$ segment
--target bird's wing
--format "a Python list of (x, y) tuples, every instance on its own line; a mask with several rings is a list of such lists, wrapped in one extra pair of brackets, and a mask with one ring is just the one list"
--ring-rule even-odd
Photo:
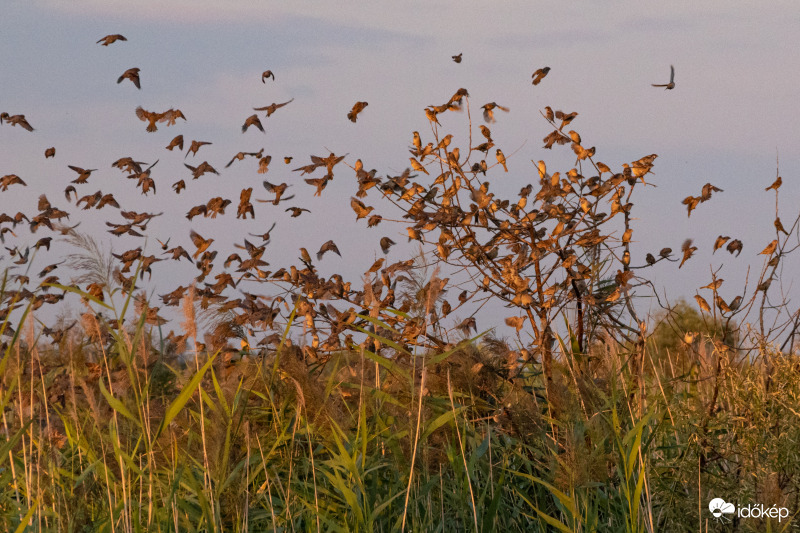
[(671, 65), (671, 70), (670, 83), (673, 83), (674, 79), (674, 67), (675, 66)]

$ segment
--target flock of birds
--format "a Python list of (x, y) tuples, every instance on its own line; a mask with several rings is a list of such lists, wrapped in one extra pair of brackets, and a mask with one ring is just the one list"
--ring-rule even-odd
[[(120, 262), (114, 279), (125, 290), (135, 282), (131, 270), (137, 268), (141, 279), (152, 274), (152, 265), (165, 260), (192, 262), (198, 272), (194, 282), (159, 296), (165, 306), (176, 306), (191, 292), (204, 308), (213, 305), (226, 312), (239, 311), (232, 323), (249, 334), (270, 329), (281, 308), (293, 304), (315, 338), (307, 349), (329, 351), (341, 346), (340, 334), (356, 321), (356, 308), (377, 300), (383, 308), (394, 305), (394, 291), (402, 273), (411, 269), (414, 261), (401, 261), (384, 267), (384, 258), (375, 261), (365, 274), (376, 274), (377, 282), (369, 290), (356, 291), (337, 274), (326, 279), (320, 277), (306, 248), (300, 248), (300, 265), (268, 271), (264, 255), (274, 225), (267, 231), (234, 246), (243, 252), (230, 254), (223, 262), (224, 270), (214, 268), (218, 253), (212, 248), (214, 238), (206, 238), (193, 229), (189, 231), (190, 251), (179, 244), (169, 245), (176, 235), (159, 242), (160, 257), (146, 254), (142, 245), (113, 256)], [(444, 163), (454, 173), (463, 173), (459, 148), (448, 149), (453, 135), (423, 145), (420, 134), (414, 131), (409, 168), (398, 176), (377, 177), (377, 170), (366, 170), (359, 158), (352, 167), (359, 187), (350, 204), (357, 220), (366, 219), (369, 227), (377, 226), (384, 220), (362, 201), (372, 187), (412, 205), (407, 216), (418, 223), (408, 229), (408, 239), (423, 241), (423, 234), (442, 223), (442, 216), (424, 212), (425, 205), (438, 205), (444, 213), (459, 187), (447, 189), (439, 204), (435, 203), (442, 194), (435, 185), (444, 185), (448, 172), (441, 173), (429, 188), (412, 181), (412, 171), (429, 175), (430, 158), (436, 163)], [(84, 210), (110, 208), (118, 209), (123, 221), (106, 223), (112, 235), (145, 238), (149, 222), (162, 214), (125, 210), (111, 193), (99, 191), (83, 195), (78, 191), (89, 183), (96, 169), (67, 165), (76, 175), (63, 192), (67, 201)], [(63, 262), (52, 263), (38, 272), (40, 290), (29, 290), (30, 278), (27, 272), (12, 274), (20, 288), (6, 291), (0, 321), (28, 300), (35, 308), (60, 301), (66, 293), (51, 293), (52, 284), (65, 284), (54, 273)], [(0, 237), (5, 245), (8, 233), (16, 237), (16, 227), (26, 222), (32, 234), (45, 227), (55, 235), (74, 232), (76, 226), (65, 226), (61, 221), (70, 213), (53, 205), (44, 193), (39, 197), (36, 215), (0, 213)], [(320, 196), (347, 155), (310, 156), (310, 163), (294, 169)], [(151, 174), (159, 161), (149, 164), (123, 156), (112, 164), (144, 194), (156, 193), (156, 183)], [(561, 131), (578, 113), (553, 112), (548, 106), (546, 117), (552, 124), (559, 119), (562, 125), (545, 139), (545, 147), (572, 142), (579, 160), (593, 156), (594, 148), (584, 149), (576, 132), (565, 134)], [(188, 120), (179, 108), (158, 112), (140, 107), (135, 108), (135, 116), (146, 124), (147, 133)], [(304, 296), (287, 291), (281, 296), (267, 297), (244, 291), (239, 285), (242, 280), (285, 282)], [(189, 209), (185, 216), (190, 221), (197, 217), (214, 218), (225, 214), (233, 200), (216, 196)], [(7, 247), (15, 271), (29, 264), (32, 250), (49, 249), (53, 236), (45, 236), (31, 245)], [(191, 182), (220, 172), (207, 161), (193, 165), (183, 162), (190, 175), (171, 184), (175, 194), (181, 194)], [(292, 103), (295, 99), (256, 108), (240, 127), (243, 134), (252, 128), (265, 132), (260, 112), (267, 118)], [(439, 125), (438, 114), (461, 109), (468, 92), (461, 88), (445, 104), (430, 106), (424, 110), (432, 125)], [(273, 157), (262, 150), (236, 153), (224, 168), (249, 160), (257, 161), (257, 174), (267, 174)], [(494, 143), (488, 125), (479, 126), (485, 141), (469, 150), (487, 155), (493, 147), (497, 164), (508, 172), (506, 156)], [(279, 206), (296, 197), (286, 191), (293, 185), (263, 181), (261, 186), (273, 197), (257, 201)], [(165, 150), (187, 150), (184, 159), (195, 156), (211, 142), (195, 140), (187, 142), (182, 134), (173, 137)], [(241, 189), (235, 218), (254, 219), (253, 186)], [(488, 192), (489, 182), (470, 190), (477, 211), (493, 206), (493, 194)], [(0, 113), (0, 124), (20, 127), (31, 132), (35, 130), (23, 114), (13, 115)], [(490, 101), (481, 107), (486, 124), (495, 123), (495, 111), (509, 112), (509, 108)], [(117, 83), (129, 82), (141, 90), (140, 68), (129, 68), (118, 77)], [(700, 196), (686, 199), (689, 212), (719, 189), (707, 184)], [(27, 184), (17, 174), (0, 177), (0, 191)], [(109, 288), (93, 282), (81, 289), (102, 301)], [(332, 239), (322, 245), (315, 255), (318, 262), (328, 252), (342, 256)], [(344, 312), (329, 304), (314, 305), (310, 300), (334, 298), (351, 306)], [(358, 100), (345, 117), (354, 123), (369, 104)], [(158, 324), (165, 323), (158, 306), (147, 306), (147, 322)], [(329, 323), (329, 337), (321, 342), (315, 324), (320, 317)], [(472, 176), (485, 175), (490, 165), (483, 159), (468, 170)], [(531, 185), (521, 191), (519, 204), (510, 211), (518, 217), (531, 190)], [(551, 71), (547, 66), (534, 71), (531, 84), (538, 85)], [(126, 39), (123, 35), (113, 34), (96, 41), (104, 47)], [(388, 236), (380, 238), (380, 248), (385, 255), (396, 243)], [(297, 206), (287, 206), (284, 211), (298, 218), (310, 210)], [(684, 244), (682, 265), (696, 249), (689, 240)], [(66, 331), (44, 328), (56, 344)], [(222, 346), (233, 335), (231, 327), (217, 336)], [(450, 246), (440, 240), (437, 250), (446, 260)], [(239, 287), (241, 297), (233, 298), (222, 294), (226, 289)], [(636, 163), (648, 172), (655, 154)], [(273, 71), (262, 72), (261, 82), (276, 81)], [(728, 244), (728, 252), (741, 251), (741, 242), (735, 240)], [(654, 86), (674, 89), (674, 70), (671, 66), (670, 82)], [(464, 304), (471, 296), (466, 289), (459, 296), (457, 306)], [(56, 157), (55, 146), (45, 150), (46, 159)], [(261, 343), (276, 342), (277, 334), (266, 336)], [(663, 249), (659, 259), (669, 259), (671, 249)], [(413, 303), (405, 300), (399, 308), (407, 311)], [(186, 339), (171, 332), (170, 337), (178, 342)], [(283, 156), (284, 165), (292, 164), (292, 156)], [(647, 264), (656, 263), (655, 257), (648, 253)], [(445, 316), (454, 309), (447, 301)], [(451, 58), (461, 64), (462, 53)], [(214, 284), (204, 281), (214, 273)], [(466, 319), (467, 329), (475, 322)], [(639, 176), (634, 163), (633, 176)]]

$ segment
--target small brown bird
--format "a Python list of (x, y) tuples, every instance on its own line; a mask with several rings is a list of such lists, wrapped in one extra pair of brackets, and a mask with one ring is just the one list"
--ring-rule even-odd
[[(282, 183), (278, 185), (275, 185), (265, 180), (262, 184), (267, 191), (276, 195), (274, 200), (272, 201), (273, 205), (278, 205), (284, 193), (289, 186), (287, 183)], [(292, 197), (283, 199), (286, 200), (291, 199)]]
[(488, 123), (495, 123), (494, 114), (494, 110), (495, 108), (505, 112), (509, 112), (509, 108), (500, 105), (495, 102), (491, 102), (482, 106), (484, 120)]
[(715, 241), (714, 246), (714, 253), (720, 248), (725, 245), (725, 244), (730, 238), (729, 236), (725, 236), (719, 235)]
[(176, 147), (177, 147), (182, 151), (184, 144), (184, 140), (183, 135), (179, 135), (172, 139), (172, 140), (166, 147), (166, 149), (171, 151)]
[(546, 66), (535, 71), (532, 76), (533, 79), (532, 84), (537, 86), (547, 75), (551, 69)]
[(178, 118), (182, 119), (186, 122), (186, 118), (180, 109), (171, 108), (166, 111), (160, 114), (159, 122), (166, 122), (167, 127), (175, 125)]
[(47, 158), (55, 157), (56, 151), (55, 147), (51, 147), (46, 149), (44, 153), (46, 159)]
[(273, 73), (271, 70), (267, 70), (262, 73), (261, 80), (262, 78), (262, 83), (266, 83), (266, 79), (271, 78), (274, 82), (275, 78)]
[(259, 167), (257, 172), (260, 174), (264, 174), (268, 172), (272, 157), (270, 154), (259, 159)]
[(731, 254), (736, 253), (738, 257), (741, 252), (743, 247), (743, 243), (739, 239), (735, 239), (727, 245), (726, 250)]
[(351, 197), (351, 207), (357, 215), (357, 221), (361, 218), (366, 218), (369, 214), (375, 207), (369, 206), (369, 207), (355, 197)]
[(139, 68), (131, 68), (127, 70), (118, 78), (117, 83), (120, 84), (124, 79), (128, 79), (138, 88), (136, 89), (141, 89), (140, 82), (140, 78), (139, 74), (140, 70)]
[(13, 127), (18, 125), (24, 129), (30, 132), (34, 131), (34, 129), (29, 123), (26, 119), (24, 115), (10, 115), (6, 112), (0, 113), (0, 123), (1, 125), (4, 121)]
[(702, 310), (706, 312), (710, 312), (711, 310), (710, 306), (706, 300), (701, 296), (699, 295), (695, 295), (694, 297), (698, 304), (698, 305), (701, 309)]
[(128, 41), (123, 35), (119, 34), (111, 34), (104, 37), (97, 41), (97, 45), (98, 44), (102, 43), (102, 46), (107, 46), (117, 41)]
[(396, 243), (387, 236), (381, 238), (380, 242), (380, 246), (384, 254), (388, 254), (389, 250), (390, 250), (391, 246), (395, 245)]
[(266, 133), (261, 122), (259, 119), (257, 114), (254, 114), (248, 117), (242, 127), (242, 133), (246, 132), (250, 126), (254, 126), (259, 129), (262, 133)]
[(263, 153), (263, 149), (258, 152), (239, 152), (235, 155), (233, 157), (225, 166), (225, 169), (229, 167), (236, 161), (243, 161), (245, 157), (250, 156), (256, 157), (260, 157)]
[(27, 185), (19, 176), (14, 174), (10, 174), (0, 178), (0, 191), (6, 192), (11, 185), (19, 184), (23, 186)]
[(665, 87), (665, 90), (670, 90), (674, 88), (675, 87), (674, 76), (675, 72), (674, 70), (674, 66), (671, 65), (670, 70), (671, 71), (669, 83), (665, 84), (650, 84), (654, 87)]
[(145, 131), (152, 132), (158, 131), (157, 130), (156, 122), (162, 118), (163, 114), (145, 110), (140, 106), (136, 108), (136, 115), (141, 121), (148, 122), (148, 125)]
[(462, 61), (462, 57), (463, 53), (459, 53), (458, 55), (454, 55), (452, 56), (452, 60), (456, 63), (461, 63)]
[(203, 146), (212, 144), (211, 142), (192, 140), (191, 145), (188, 149), (185, 158), (188, 157), (189, 153), (192, 153), (193, 156), (195, 156), (198, 150)]
[(92, 172), (96, 171), (98, 169), (85, 169), (71, 165), (67, 166), (74, 171), (79, 174), (79, 177), (72, 181), (72, 183), (83, 184), (87, 182)]
[(192, 229), (190, 232), (190, 237), (193, 243), (197, 250), (193, 255), (193, 259), (197, 259), (198, 256), (209, 248), (209, 247), (214, 241), (214, 239), (205, 239)]
[(368, 103), (364, 101), (359, 101), (354, 104), (351, 110), (347, 115), (347, 117), (351, 122), (355, 123), (357, 120), (357, 115), (363, 111), (368, 105)]
[(285, 212), (287, 212), (291, 211), (292, 213), (291, 217), (293, 218), (298, 217), (304, 212), (309, 212), (310, 214), (310, 210), (308, 209), (296, 207), (290, 207), (285, 210)]
[(383, 265), (385, 261), (385, 258), (381, 258), (374, 262), (370, 268), (366, 273), (373, 273), (378, 271)]
[(253, 108), (254, 110), (259, 111), (267, 111), (267, 118), (269, 117), (279, 109), (287, 105), (292, 102), (293, 102), (294, 98), (293, 98), (288, 101), (281, 103), (273, 103), (267, 106), (258, 108)]
[(185, 163), (184, 164), (185, 167), (192, 171), (193, 179), (197, 179), (206, 173), (212, 173), (218, 175), (219, 174), (206, 160), (196, 167), (194, 167)]
[(496, 151), (496, 156), (498, 163), (502, 165), (504, 169), (505, 172), (509, 172), (508, 171), (506, 163), (506, 159), (502, 150), (498, 148)]
[(293, 158), (294, 157), (288, 156), (284, 156), (284, 160), (285, 164), (290, 164)]
[(776, 180), (768, 187), (764, 190), (766, 191), (773, 190), (777, 191), (780, 187), (782, 184), (782, 179), (779, 175)]
[(332, 239), (323, 244), (317, 253), (316, 256), (318, 260), (321, 260), (323, 256), (326, 252), (330, 251), (335, 253), (341, 257), (341, 253), (336, 245)]
[(786, 233), (784, 234), (789, 235), (789, 233), (784, 227), (779, 217), (776, 217), (774, 224), (776, 231)]
[(772, 255), (775, 251), (777, 247), (778, 243), (778, 239), (775, 239), (762, 250), (758, 255)]
[(685, 262), (689, 259), (698, 248), (692, 245), (693, 242), (692, 239), (686, 239), (682, 245), (683, 258), (679, 266), (680, 269)]
[(184, 180), (179, 180), (172, 185), (172, 188), (175, 190), (176, 194), (180, 194), (180, 192), (186, 188), (186, 185)]
[(429, 173), (422, 164), (420, 164), (417, 160), (413, 158), (409, 158), (412, 168), (416, 171), (422, 172), (426, 174), (427, 175), (429, 175)]

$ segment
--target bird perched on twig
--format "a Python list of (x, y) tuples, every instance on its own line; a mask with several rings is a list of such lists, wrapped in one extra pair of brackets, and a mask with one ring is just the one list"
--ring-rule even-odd
[(670, 90), (674, 88), (676, 84), (675, 85), (674, 78), (674, 66), (671, 65), (670, 68), (671, 70), (670, 79), (669, 83), (665, 84), (650, 84), (654, 87), (665, 87), (665, 90)]

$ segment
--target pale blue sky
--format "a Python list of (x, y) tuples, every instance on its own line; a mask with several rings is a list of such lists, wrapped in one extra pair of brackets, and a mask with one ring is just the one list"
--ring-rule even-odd
[[(356, 3), (72, 0), (68, 2), (5, 2), (0, 40), (0, 111), (25, 114), (36, 129), (34, 133), (0, 126), (0, 174), (19, 174), (30, 186), (0, 194), (0, 211), (33, 210), (37, 196), (46, 190), (53, 204), (66, 206), (62, 191), (73, 175), (67, 164), (100, 169), (81, 192), (113, 192), (127, 210), (175, 210), (152, 223), (152, 237), (169, 236), (189, 249), (189, 226), (222, 242), (221, 258), (234, 250), (230, 236), (262, 231), (278, 221), (267, 259), (275, 268), (292, 262), (300, 245), (313, 252), (330, 237), (338, 243), (345, 259), (329, 255), (321, 262), (321, 272), (347, 271), (355, 282), (374, 260), (381, 235), (404, 241), (405, 227), (386, 224), (370, 230), (355, 225), (348, 199), (356, 189), (351, 170), (341, 167), (321, 199), (291, 169), (306, 163), (309, 154), (348, 153), (348, 164), (359, 158), (382, 175), (401, 172), (408, 163), (407, 148), (414, 130), (431, 137), (423, 107), (446, 101), (459, 86), (469, 89), (476, 126), (481, 105), (492, 100), (512, 108), (492, 126), (493, 137), (509, 157), (509, 175), (493, 174), (498, 190), (513, 194), (536, 177), (530, 160), (546, 159), (549, 169), (567, 171), (575, 160), (570, 149), (543, 151), (541, 139), (550, 131), (538, 112), (546, 106), (581, 113), (572, 125), (612, 169), (651, 153), (659, 153), (652, 181), (659, 187), (639, 196), (633, 263), (642, 263), (645, 253), (669, 246), (678, 251), (684, 238), (694, 237), (700, 252), (679, 273), (672, 263), (654, 273), (673, 296), (694, 294), (694, 288), (709, 281), (710, 266), (725, 262), (723, 296), (731, 300), (749, 265), (757, 269), (764, 263), (756, 255), (774, 236), (772, 221), (773, 195), (762, 190), (775, 178), (776, 153), (780, 153), (782, 218), (785, 224), (796, 216), (800, 189), (800, 108), (796, 103), (800, 74), (800, 5), (795, 2), (504, 2), (430, 2)], [(293, 220), (279, 208), (259, 203), (255, 222), (238, 222), (229, 210), (224, 221), (197, 218), (190, 224), (183, 216), (190, 207), (219, 194), (237, 201), (240, 188), (254, 185), (254, 197), (268, 198), (259, 188), (263, 179), (295, 184), (289, 191), (314, 212)], [(223, 175), (194, 183), (177, 198), (168, 186), (186, 175), (182, 155), (163, 150), (176, 134), (215, 143), (201, 149), (194, 163), (209, 160)], [(159, 193), (146, 199), (109, 164), (127, 154), (147, 163), (161, 159), (153, 174)], [(150, 135), (133, 113), (137, 105), (159, 111), (175, 106), (183, 110), (189, 121)], [(262, 149), (276, 157), (266, 177), (241, 164), (222, 170), (235, 152)], [(239, 130), (252, 107), (296, 99), (264, 122), (268, 134)], [(725, 190), (687, 217), (681, 199), (698, 193), (707, 181)], [(745, 241), (741, 258), (710, 252), (714, 240), (721, 232)], [(466, 143), (467, 116), (453, 114), (442, 122), (457, 143)], [(117, 85), (116, 78), (130, 67), (141, 67), (141, 92), (128, 82)], [(354, 125), (344, 117), (356, 99), (370, 103)], [(94, 42), (108, 33), (122, 33), (129, 39), (104, 48)], [(649, 85), (668, 81), (670, 64), (675, 64), (677, 88), (668, 92)], [(530, 85), (531, 72), (546, 65), (553, 69), (539, 86)], [(80, 227), (107, 220), (112, 212), (104, 209)], [(261, 84), (260, 73), (271, 68), (277, 80)], [(57, 147), (57, 158), (45, 160), (41, 154), (49, 146)], [(129, 247), (106, 233), (118, 252)], [(407, 252), (396, 247), (389, 260), (402, 258)], [(449, 57), (461, 51), (464, 62), (455, 65)], [(284, 155), (296, 156), (288, 167), (279, 160)], [(194, 271), (187, 264), (177, 280)]]

